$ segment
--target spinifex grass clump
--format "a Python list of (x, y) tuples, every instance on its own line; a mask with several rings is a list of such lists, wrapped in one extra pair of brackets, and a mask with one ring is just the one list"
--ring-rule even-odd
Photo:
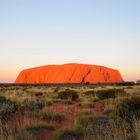
[(96, 91), (96, 96), (101, 100), (107, 99), (110, 98), (115, 98), (117, 96), (118, 90), (114, 89), (109, 89), (107, 90), (102, 90)]
[(85, 92), (83, 92), (84, 95), (89, 96), (95, 96), (95, 91), (93, 90), (89, 90)]
[(76, 100), (80, 97), (79, 96), (77, 92), (73, 90), (67, 89), (64, 91), (62, 91), (58, 93), (58, 98), (62, 99), (75, 101)]
[(28, 112), (28, 114), (25, 114), (30, 117), (35, 117), (45, 120), (58, 121), (62, 121), (66, 118), (65, 117), (63, 114), (59, 114), (51, 112), (37, 111), (33, 111), (35, 112)]
[(58, 87), (57, 86), (54, 90), (55, 93), (59, 91), (61, 89)]
[[(138, 120), (140, 120), (140, 97), (134, 97), (130, 98), (127, 98), (126, 100), (126, 98), (120, 101), (116, 104), (114, 109), (110, 110), (108, 110), (104, 113), (107, 115), (111, 118), (116, 122), (119, 124), (119, 129), (124, 132), (124, 131), (127, 132), (132, 138), (134, 135), (135, 128), (134, 126), (134, 122)], [(113, 105), (113, 102), (112, 103)]]
[(55, 130), (54, 126), (52, 125), (38, 124), (36, 125), (34, 125), (26, 126), (26, 130), (31, 132), (38, 131), (47, 130), (51, 131)]
[(82, 136), (83, 138), (83, 134), (79, 131), (78, 131), (71, 129), (63, 129), (61, 130), (60, 130), (56, 132), (54, 137), (53, 140), (77, 140), (81, 138)]
[(0, 104), (2, 104), (7, 101), (6, 97), (4, 96), (0, 96)]
[(40, 100), (32, 101), (28, 101), (24, 102), (24, 105), (23, 106), (25, 110), (32, 110), (30, 111), (35, 110), (39, 110), (45, 107), (47, 103), (45, 102), (47, 101), (43, 100), (39, 99)]
[(17, 129), (18, 128), (13, 128), (12, 126), (12, 128), (8, 126), (3, 124), (0, 122), (0, 140), (38, 140), (40, 139), (36, 139), (38, 138), (34, 136), (29, 133), (28, 132), (26, 129), (19, 128)]
[(117, 115), (123, 119), (124, 119), (131, 122), (132, 121), (135, 119), (140, 119), (140, 97), (132, 97), (131, 99), (127, 99), (123, 100), (120, 104), (119, 103), (116, 109), (116, 111)]
[(89, 102), (84, 102), (78, 105), (81, 106), (83, 108), (94, 108), (95, 106), (93, 103)]
[(95, 114), (91, 111), (93, 110), (87, 109), (83, 110), (80, 114), (81, 115), (93, 115)]
[(118, 84), (120, 86), (134, 86), (135, 84), (135, 82), (123, 82)]
[(85, 136), (87, 124), (88, 121), (92, 121), (93, 120), (93, 116), (92, 115), (88, 115), (86, 116), (82, 116), (76, 121), (75, 126), (71, 129), (64, 129), (57, 131), (55, 135), (54, 136), (54, 140), (77, 140), (81, 138), (82, 140)]
[(77, 131), (76, 130), (80, 131), (83, 136), (84, 136), (84, 140), (123, 140), (128, 138), (130, 136), (125, 136), (125, 130), (120, 128), (119, 124), (122, 125), (122, 122), (118, 124), (118, 122), (113, 120), (106, 116), (96, 117), (95, 117), (92, 115), (81, 115), (77, 120), (75, 125), (75, 129), (73, 130)]
[(0, 108), (0, 118), (1, 120), (6, 119), (7, 119), (8, 116), (12, 113), (14, 113), (19, 110), (21, 105), (20, 104), (20, 103), (16, 101), (12, 101), (8, 99), (4, 98), (6, 97), (1, 97)]
[(43, 93), (41, 92), (36, 92), (35, 95), (37, 97), (42, 97), (43, 95)]
[(92, 122), (94, 120), (94, 116), (91, 114), (88, 115), (84, 114), (85, 115), (81, 115), (77, 120), (75, 126), (77, 128), (81, 128), (85, 130), (89, 122)]

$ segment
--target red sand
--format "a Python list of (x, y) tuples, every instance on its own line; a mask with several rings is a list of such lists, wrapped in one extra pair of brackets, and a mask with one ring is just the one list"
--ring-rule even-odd
[(88, 83), (86, 82), (93, 83), (118, 83), (123, 82), (123, 80), (119, 71), (114, 69), (109, 68), (102, 66), (93, 65), (81, 64), (65, 64), (63, 65), (52, 65), (44, 66), (33, 68), (27, 69), (22, 71), (17, 78), (15, 82), (16, 83)]

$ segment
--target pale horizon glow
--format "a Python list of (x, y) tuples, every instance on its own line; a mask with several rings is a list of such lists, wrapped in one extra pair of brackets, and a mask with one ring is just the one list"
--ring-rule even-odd
[(101, 65), (119, 70), (124, 80), (129, 81), (135, 81), (140, 79), (140, 25), (140, 1), (138, 0), (98, 0), (72, 0), (68, 1), (64, 0), (26, 0), (22, 1), (16, 0), (8, 0), (4, 1), (0, 1), (0, 83), (13, 83), (21, 70), (42, 65), (72, 63), (77, 63)]

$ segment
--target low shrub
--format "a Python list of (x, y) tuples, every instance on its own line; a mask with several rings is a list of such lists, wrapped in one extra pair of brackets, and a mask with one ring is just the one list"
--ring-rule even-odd
[(49, 106), (53, 104), (53, 101), (51, 100), (46, 100), (45, 102), (46, 106)]
[(27, 101), (25, 102), (23, 107), (24, 107), (25, 110), (38, 110), (44, 108), (46, 105), (46, 101), (44, 100), (37, 100), (35, 101)]
[(117, 105), (116, 110), (117, 115), (123, 119), (127, 120), (128, 121), (134, 121), (132, 120), (140, 118), (140, 97), (132, 97), (131, 99), (127, 99), (123, 100), (120, 104)]
[(80, 139), (83, 135), (79, 130), (65, 129), (61, 130), (60, 130), (55, 133), (53, 140), (75, 140)]
[(61, 103), (64, 104), (69, 105), (73, 104), (73, 102), (69, 100), (62, 100)]
[(114, 89), (117, 95), (126, 95), (128, 93), (123, 89)]
[(0, 121), (0, 140), (40, 140), (38, 139), (34, 136), (29, 133), (28, 132), (26, 129), (22, 128), (15, 128), (14, 126), (10, 126), (5, 123), (2, 123), (2, 121)]
[(43, 94), (42, 92), (36, 92), (35, 95), (36, 97), (40, 97), (44, 95)]
[(83, 128), (87, 128), (85, 127), (89, 124), (88, 123), (93, 121), (94, 120), (94, 116), (92, 115), (81, 115), (76, 121), (76, 125), (75, 126), (77, 127), (82, 126)]
[(117, 120), (118, 119), (118, 115), (117, 117), (115, 110), (111, 109), (107, 109), (109, 110), (104, 111), (104, 115), (108, 116), (109, 117), (114, 120)]
[(58, 114), (51, 112), (37, 111), (31, 111), (33, 112), (29, 112), (25, 114), (30, 117), (35, 117), (45, 120), (58, 121), (63, 121), (65, 118), (66, 117), (62, 114)]
[[(18, 132), (15, 134), (13, 134), (13, 136), (10, 135), (9, 137), (10, 137), (10, 140), (38, 140), (40, 139), (38, 138), (37, 137), (32, 135), (25, 131), (21, 131), (23, 132)], [(12, 138), (14, 139), (11, 139), (11, 136)]]
[(12, 113), (14, 113), (19, 110), (20, 106), (20, 104), (18, 102), (14, 101), (7, 100), (5, 103), (1, 104), (0, 109), (0, 118), (1, 120), (6, 119), (7, 119), (8, 116)]
[(96, 97), (92, 98), (90, 98), (90, 101), (93, 102), (98, 102), (100, 100)]
[(94, 108), (96, 106), (92, 103), (81, 103), (80, 106), (84, 108)]
[(50, 125), (46, 125), (42, 124), (44, 125), (40, 124), (36, 124), (38, 125), (34, 125), (28, 126), (27, 125), (26, 130), (32, 132), (33, 131), (37, 131), (48, 130), (52, 131), (55, 130), (54, 126)]
[(0, 104), (1, 104), (7, 101), (6, 97), (4, 96), (0, 96)]
[(81, 130), (82, 133), (83, 131), (84, 138), (87, 139), (94, 140), (92, 139), (102, 140), (109, 135), (111, 135), (115, 132), (113, 130), (115, 126), (113, 120), (105, 116), (99, 117), (95, 117), (92, 115), (83, 115), (79, 117), (76, 122), (75, 127), (77, 129)]
[(117, 93), (116, 89), (110, 89), (106, 90), (102, 90), (96, 91), (96, 96), (101, 100), (107, 99), (110, 98), (115, 98), (116, 97), (116, 93)]
[(93, 115), (93, 112), (90, 110), (84, 110), (79, 114), (84, 115)]
[(55, 93), (59, 91), (61, 89), (58, 87), (57, 86), (54, 90)]
[(77, 92), (73, 90), (66, 89), (65, 91), (62, 91), (58, 93), (58, 98), (63, 99), (64, 99), (67, 100), (65, 99), (75, 101), (76, 100), (80, 97), (79, 96)]
[(52, 112), (43, 112), (41, 113), (40, 114), (40, 118), (46, 120), (59, 121), (61, 121), (65, 119), (65, 116), (62, 114), (56, 114)]
[(95, 96), (95, 91), (94, 90), (90, 90), (82, 93), (85, 95), (90, 96)]
[[(52, 101), (54, 103), (62, 103), (62, 100), (57, 98), (53, 98)], [(65, 101), (65, 100), (64, 99), (64, 101)]]
[(127, 81), (129, 82), (124, 82), (117, 84), (120, 86), (134, 86), (135, 84), (135, 82), (131, 81), (133, 82), (129, 81), (131, 82)]

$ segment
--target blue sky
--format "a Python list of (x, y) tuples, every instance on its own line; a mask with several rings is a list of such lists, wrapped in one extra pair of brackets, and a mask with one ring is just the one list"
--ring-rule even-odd
[(58, 64), (75, 62), (80, 63), (85, 63), (103, 65), (119, 69), (125, 80), (136, 80), (140, 78), (140, 28), (140, 0), (0, 0), (0, 82), (13, 82), (18, 74), (22, 69), (37, 66), (51, 64)]

